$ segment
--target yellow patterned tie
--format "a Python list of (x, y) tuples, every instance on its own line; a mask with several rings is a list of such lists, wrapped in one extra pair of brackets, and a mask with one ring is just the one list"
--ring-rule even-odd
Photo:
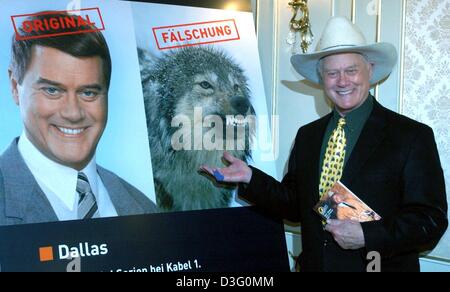
[(320, 198), (322, 198), (329, 190), (342, 176), (345, 158), (346, 147), (346, 138), (344, 128), (346, 122), (344, 118), (340, 118), (337, 126), (333, 131), (331, 136), (328, 142), (326, 150), (321, 173), (319, 190)]

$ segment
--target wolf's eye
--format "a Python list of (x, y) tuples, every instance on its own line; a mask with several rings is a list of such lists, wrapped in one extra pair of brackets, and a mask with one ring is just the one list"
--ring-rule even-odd
[(213, 87), (209, 82), (205, 81), (204, 81), (199, 84), (203, 89), (212, 89)]
[(235, 84), (234, 86), (234, 90), (235, 92), (239, 91), (240, 87), (239, 85)]

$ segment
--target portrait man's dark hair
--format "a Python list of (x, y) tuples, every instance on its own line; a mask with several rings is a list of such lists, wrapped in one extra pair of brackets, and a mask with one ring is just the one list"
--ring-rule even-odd
[[(44, 31), (36, 29), (29, 32), (22, 28), (18, 28), (21, 36), (21, 40), (17, 39), (16, 34), (13, 36), (10, 68), (15, 79), (20, 85), (24, 79), (25, 73), (31, 62), (32, 53), (33, 47), (38, 46), (50, 47), (61, 51), (78, 58), (99, 56), (103, 62), (103, 74), (108, 89), (110, 83), (112, 67), (110, 54), (108, 46), (104, 37), (100, 31), (86, 32), (82, 32), (79, 30), (96, 30), (96, 27), (86, 27), (86, 25), (77, 28), (69, 27), (55, 29), (51, 29)], [(78, 19), (78, 16), (62, 12), (57, 12), (47, 11), (28, 17), (25, 21), (35, 22), (36, 21), (49, 21), (56, 18), (71, 18)], [(53, 32), (58, 33), (73, 33), (79, 31), (81, 33), (69, 34), (37, 38), (34, 37), (48, 35)]]

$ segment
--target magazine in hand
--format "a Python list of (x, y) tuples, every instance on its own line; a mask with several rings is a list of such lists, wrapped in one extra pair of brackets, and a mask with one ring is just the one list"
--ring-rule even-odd
[(314, 210), (326, 220), (330, 219), (345, 220), (351, 220), (361, 222), (377, 221), (381, 219), (381, 217), (361, 200), (344, 185), (338, 180), (329, 191), (322, 198), (314, 208)]

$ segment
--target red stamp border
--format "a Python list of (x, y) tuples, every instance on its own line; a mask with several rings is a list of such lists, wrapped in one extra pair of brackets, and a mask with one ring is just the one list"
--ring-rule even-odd
[[(66, 10), (54, 11), (39, 13), (24, 14), (16, 15), (12, 15), (11, 18), (15, 32), (17, 40), (23, 40), (43, 38), (52, 37), (54, 36), (69, 35), (87, 33), (101, 31), (105, 30), (105, 26), (99, 7), (93, 8), (85, 8), (77, 10)], [(52, 14), (56, 12), (65, 12), (69, 13), (71, 12), (88, 11), (96, 10), (99, 16), (101, 23), (102, 27), (100, 28), (87, 30), (83, 30), (71, 32), (56, 33), (50, 34), (45, 34), (37, 36), (25, 37), (20, 35), (16, 25), (15, 18), (22, 17), (40, 15)]]
[[(182, 24), (170, 26), (166, 26), (156, 27), (152, 28), (155, 40), (156, 40), (157, 46), (160, 51), (164, 50), (181, 48), (185, 47), (189, 47), (208, 44), (218, 43), (231, 41), (240, 40), (240, 36), (238, 28), (235, 19), (227, 19), (218, 21), (199, 22), (186, 24)], [(182, 27), (186, 27), (204, 24), (218, 23), (222, 23), (220, 22), (233, 22), (237, 34), (237, 38), (215, 41), (203, 42), (181, 45), (174, 46), (161, 48), (158, 39), (156, 32), (157, 30), (171, 28)]]

